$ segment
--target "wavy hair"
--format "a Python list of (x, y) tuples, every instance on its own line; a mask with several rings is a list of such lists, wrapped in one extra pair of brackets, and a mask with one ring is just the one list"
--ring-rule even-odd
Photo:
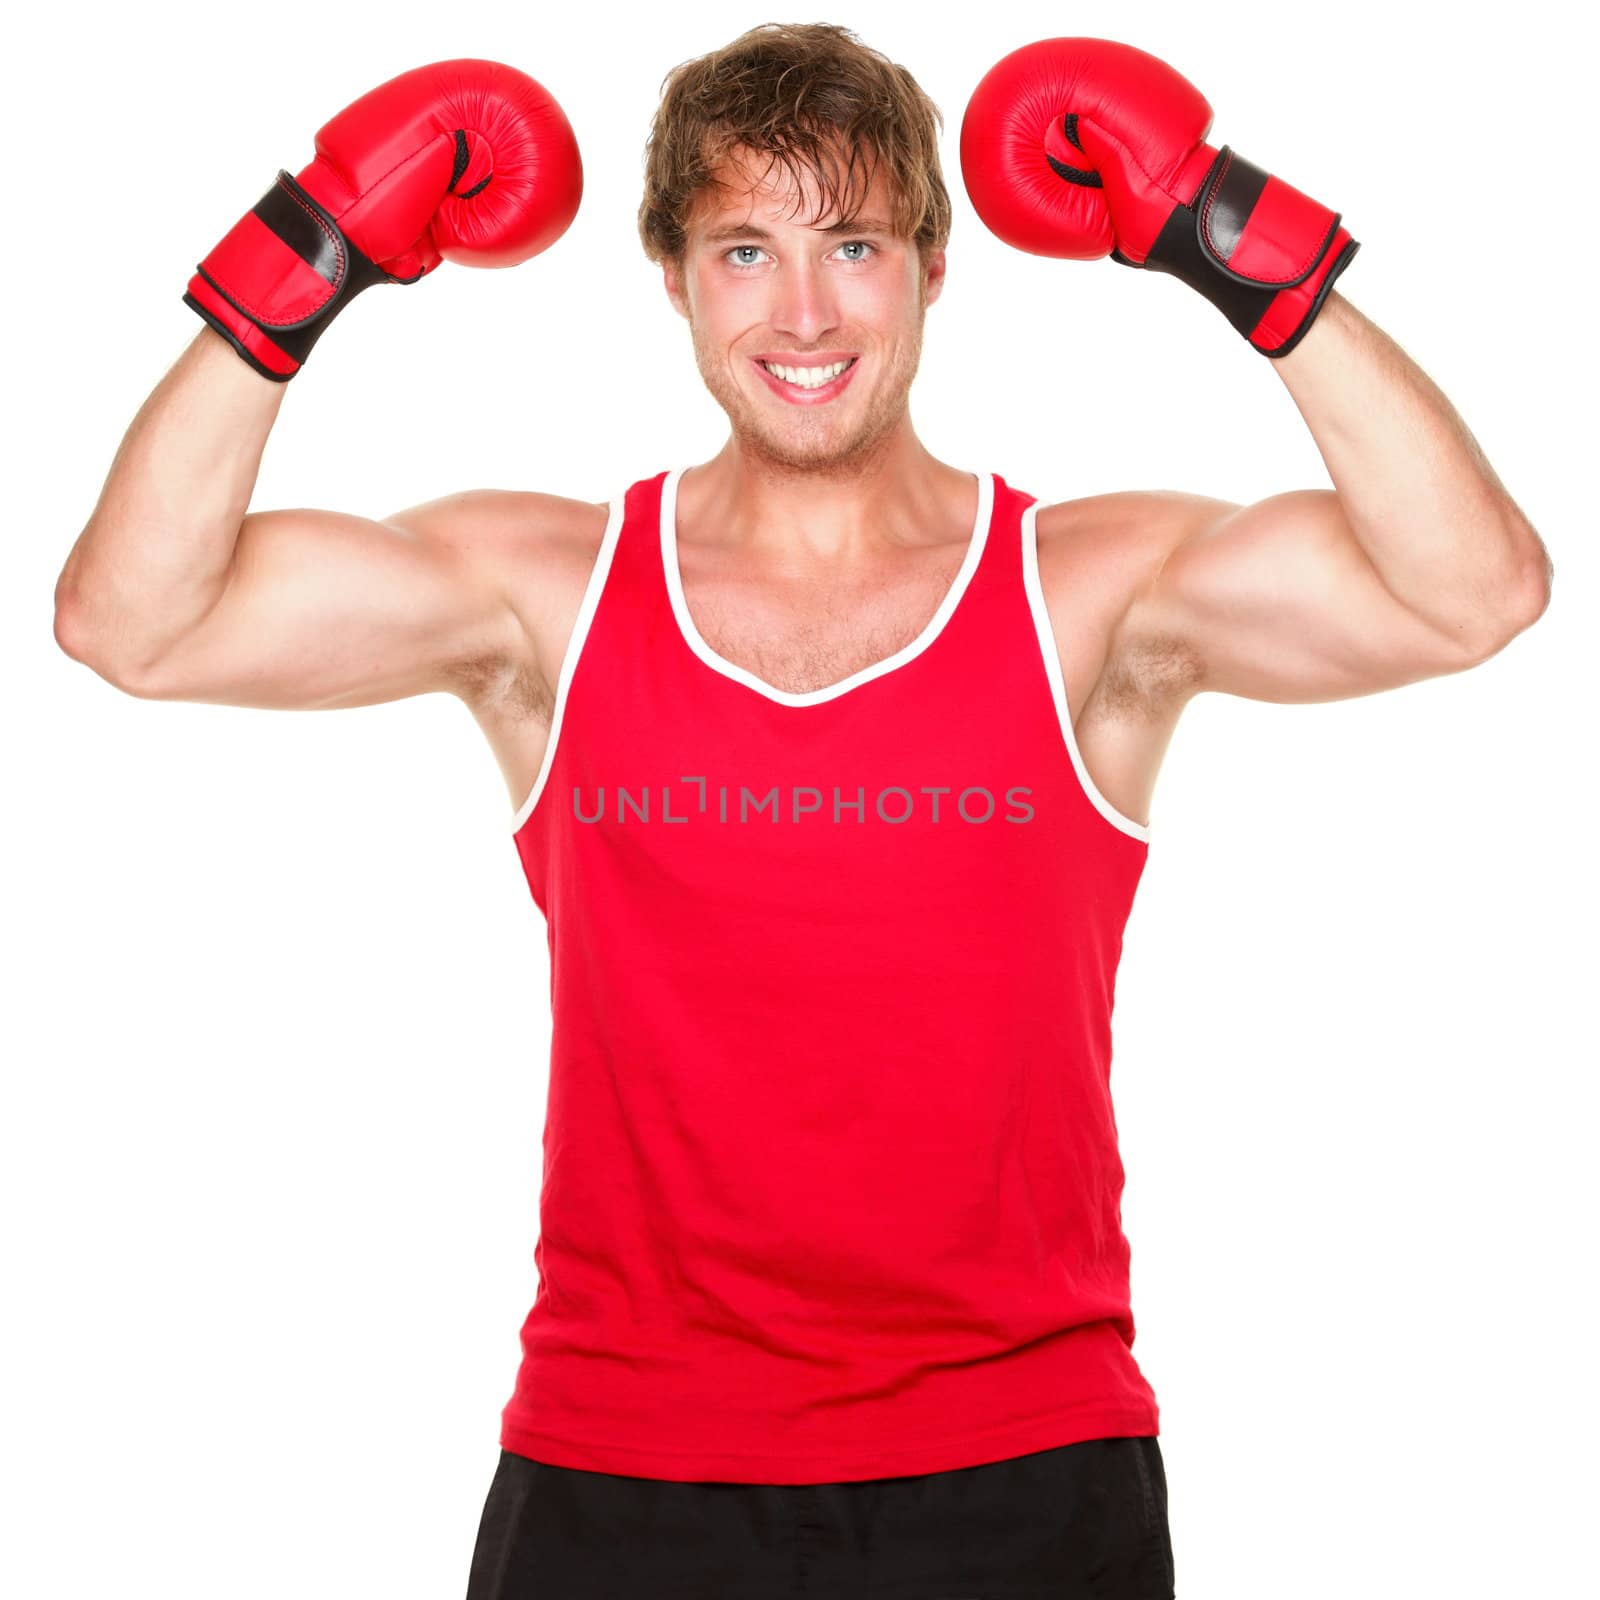
[(667, 74), (646, 146), (644, 191), (637, 224), (646, 256), (654, 263), (684, 264), (689, 222), (701, 197), (713, 191), (734, 192), (716, 170), (738, 150), (784, 165), (801, 193), (809, 174), (822, 200), (818, 218), (836, 209), (842, 221), (853, 220), (881, 162), (892, 198), (894, 232), (915, 241), (922, 263), (948, 241), (952, 212), (937, 153), (943, 116), (907, 70), (861, 43), (852, 31), (836, 24), (765, 24), (752, 28), (722, 48), (680, 64)]

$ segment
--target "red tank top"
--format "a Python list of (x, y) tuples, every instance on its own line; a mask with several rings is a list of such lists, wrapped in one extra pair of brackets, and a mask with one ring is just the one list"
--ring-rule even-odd
[(813, 693), (782, 693), (711, 650), (689, 615), (678, 574), (675, 507), (679, 469), (635, 482), (615, 501), (560, 672), (550, 744), (513, 833), (530, 891), (548, 921), (552, 1038), (534, 1301), (500, 1435), (504, 1449), (556, 1465), (648, 1478), (794, 1484), (940, 1472), (1093, 1438), (1158, 1433), (1158, 1405), (1134, 1358), (1119, 1150), (1109, 1082), (1114, 985), (1125, 923), (1147, 854), (1147, 831), (1102, 798), (1080, 763), (1036, 566), (1033, 498), (982, 472), (967, 556), (945, 600), (917, 638), (885, 660)]

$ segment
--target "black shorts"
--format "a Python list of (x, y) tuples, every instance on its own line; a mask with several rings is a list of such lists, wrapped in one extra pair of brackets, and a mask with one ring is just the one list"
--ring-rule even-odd
[(665, 1481), (559, 1467), (502, 1450), (483, 1511), (465, 1600), (781, 1600), (793, 1596), (861, 1600), (1173, 1600), (1174, 1580), (1164, 1465), (1156, 1436), (1099, 1438), (995, 1462), (929, 1474), (803, 1485)]

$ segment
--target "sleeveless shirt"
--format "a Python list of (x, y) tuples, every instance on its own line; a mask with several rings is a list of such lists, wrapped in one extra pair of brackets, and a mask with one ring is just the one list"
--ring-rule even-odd
[(886, 659), (816, 692), (782, 692), (716, 653), (700, 635), (684, 599), (675, 539), (678, 469), (635, 482), (615, 499), (559, 674), (549, 746), (512, 831), (528, 886), (548, 925), (552, 1026), (533, 1306), (521, 1330), (521, 1364), (500, 1424), (504, 1449), (559, 1466), (666, 1480), (792, 1484), (932, 1473), (1100, 1437), (1159, 1433), (1156, 1398), (1135, 1361), (1118, 1139), (1110, 1089), (1111, 1017), (1122, 936), (1147, 853), (1148, 830), (1101, 797), (1080, 759), (1037, 567), (1034, 498), (981, 471), (967, 556), (943, 602), (917, 638)]

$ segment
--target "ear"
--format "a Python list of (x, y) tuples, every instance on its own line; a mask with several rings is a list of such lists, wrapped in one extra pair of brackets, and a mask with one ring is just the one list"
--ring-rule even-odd
[(938, 299), (944, 283), (946, 267), (946, 252), (941, 248), (930, 256), (924, 269), (926, 276), (925, 303), (930, 306)]
[(681, 266), (669, 258), (662, 261), (663, 283), (668, 297), (675, 310), (688, 321), (689, 309), (684, 292)]

